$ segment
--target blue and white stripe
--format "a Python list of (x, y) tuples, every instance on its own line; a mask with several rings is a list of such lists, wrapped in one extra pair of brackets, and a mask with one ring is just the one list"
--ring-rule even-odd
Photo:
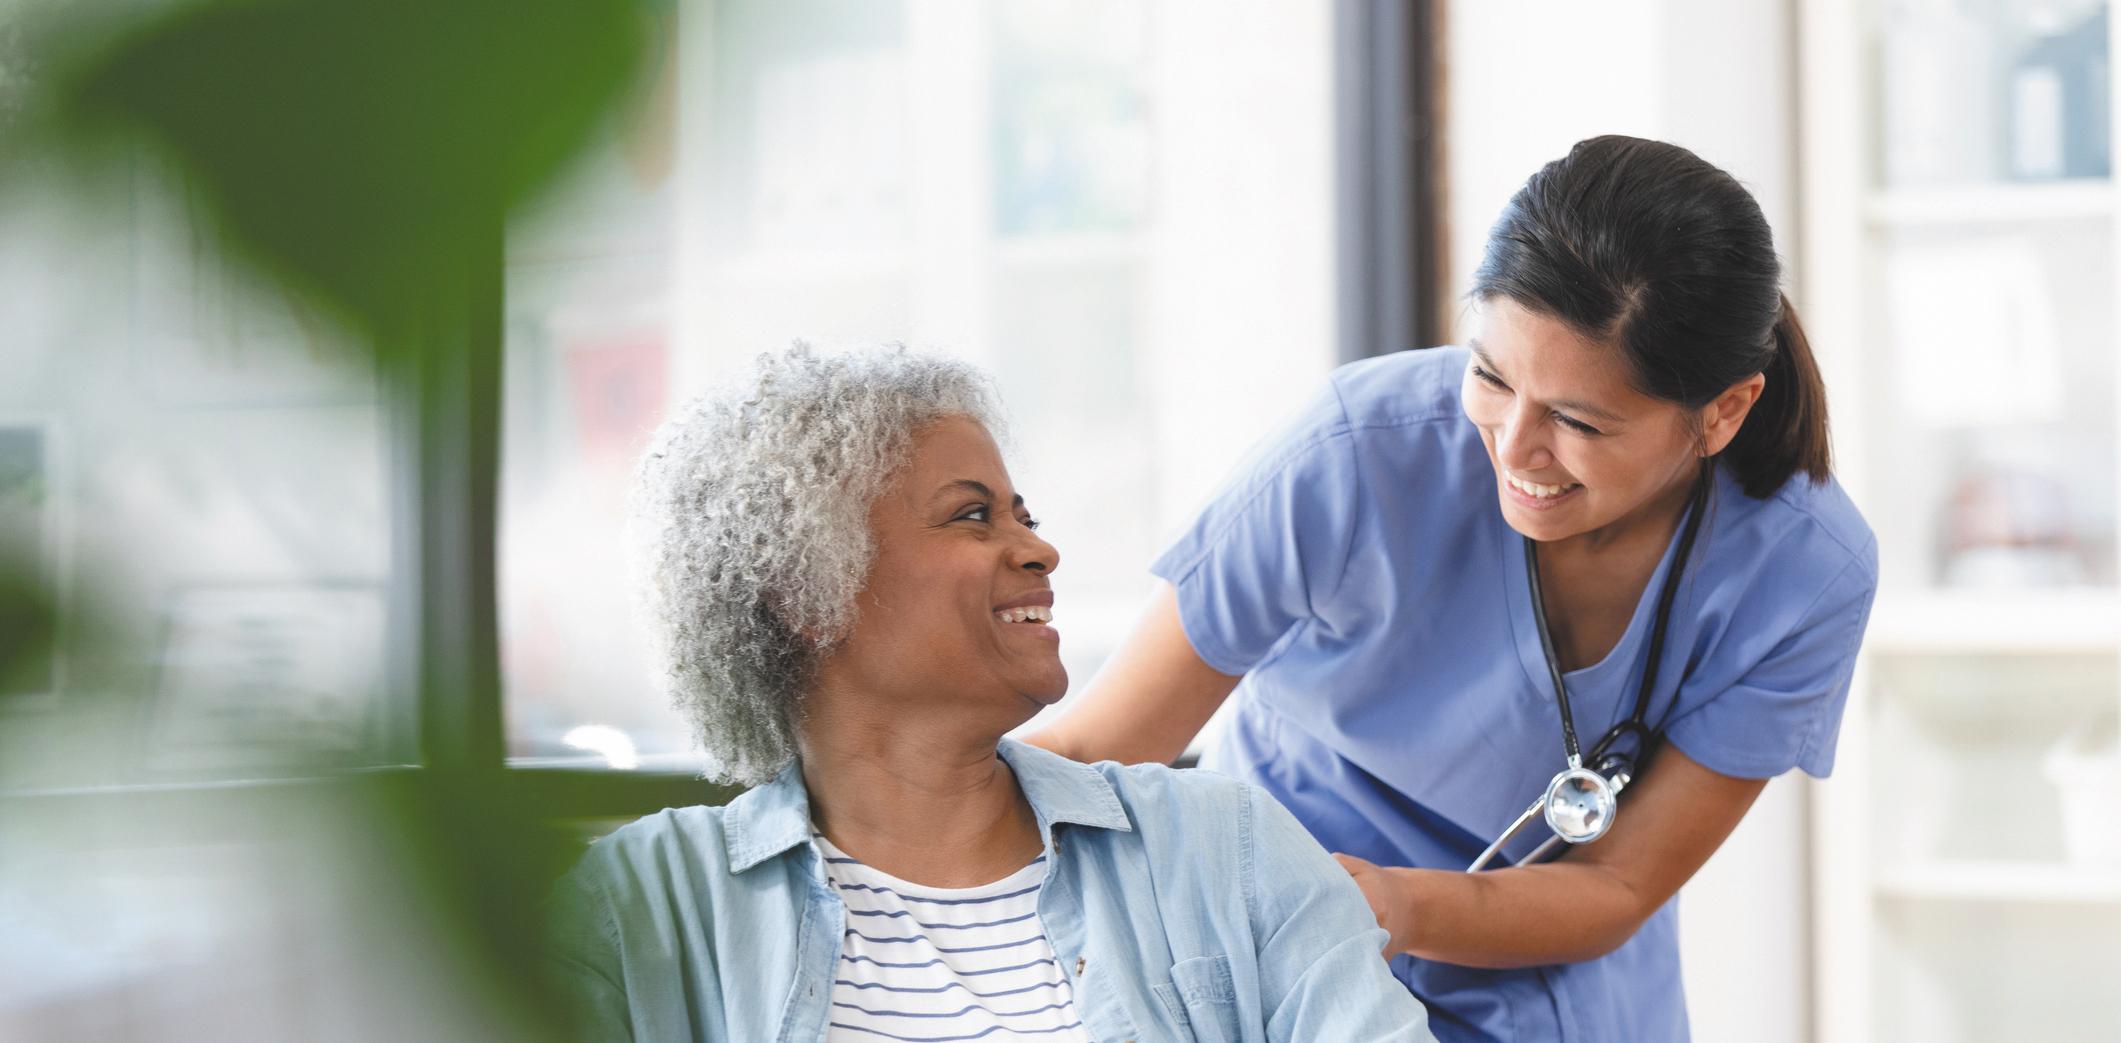
[(847, 928), (835, 974), (827, 1038), (833, 1041), (924, 1043), (1027, 1040), (1042, 1043), (1090, 1043), (1091, 1038), (1076, 1013), (1071, 988), (1037, 917), (1037, 899), (1047, 868), (1044, 856), (1004, 879), (969, 889), (928, 888), (883, 874), (846, 855), (821, 836), (813, 836), (826, 862), (827, 876), (847, 908)]

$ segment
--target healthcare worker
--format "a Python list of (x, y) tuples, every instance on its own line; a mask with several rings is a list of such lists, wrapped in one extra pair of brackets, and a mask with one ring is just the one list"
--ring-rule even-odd
[[(1392, 970), (1430, 1009), (1434, 1032), (1447, 1040), (1685, 1040), (1674, 895), (1734, 829), (1769, 779), (1794, 767), (1826, 775), (1877, 577), (1874, 535), (1830, 473), (1825, 389), (1795, 312), (1783, 294), (1771, 232), (1754, 198), (1731, 176), (1670, 143), (1601, 136), (1533, 174), (1494, 224), (1471, 293), (1473, 332), (1464, 346), (1397, 353), (1339, 368), (1290, 430), (1263, 446), (1152, 567), (1161, 581), (1144, 617), (1075, 707), (1033, 741), (1082, 760), (1171, 761), (1234, 691), (1234, 715), (1204, 763), (1266, 787), (1341, 859), (1389, 933)], [(1467, 871), (1521, 817), (1530, 822), (1477, 872)], [(1589, 841), (1532, 854), (1560, 828)], [(1575, 762), (1598, 777), (1557, 779)]]

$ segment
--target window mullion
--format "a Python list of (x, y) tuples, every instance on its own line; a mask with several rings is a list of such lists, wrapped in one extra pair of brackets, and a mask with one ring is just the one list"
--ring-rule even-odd
[(1336, 166), (1336, 254), (1340, 272), (1340, 358), (1345, 362), (1403, 349), (1436, 345), (1448, 335), (1438, 304), (1447, 293), (1439, 267), (1439, 195), (1434, 165), (1439, 149), (1434, 86), (1435, 37), (1441, 23), (1432, 0), (1341, 0), (1335, 9)]

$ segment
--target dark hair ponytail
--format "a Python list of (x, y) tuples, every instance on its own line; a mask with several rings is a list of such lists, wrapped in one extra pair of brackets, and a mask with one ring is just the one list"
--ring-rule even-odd
[(1795, 309), (1784, 294), (1773, 331), (1774, 350), (1764, 371), (1765, 386), (1743, 425), (1722, 453), (1750, 495), (1761, 499), (1773, 493), (1789, 476), (1802, 471), (1815, 482), (1826, 480), (1831, 470), (1825, 386)]
[(1748, 495), (1765, 499), (1800, 471), (1817, 483), (1831, 474), (1825, 387), (1795, 310), (1780, 289), (1781, 268), (1766, 219), (1750, 193), (1730, 175), (1675, 144), (1619, 136), (1586, 139), (1533, 175), (1511, 199), (1491, 231), (1472, 291), (1476, 299), (1504, 298), (1557, 319), (1591, 339), (1617, 344), (1627, 358), (1633, 381), (1642, 392), (1696, 410), (1751, 374), (1764, 374), (1765, 387), (1722, 457)]

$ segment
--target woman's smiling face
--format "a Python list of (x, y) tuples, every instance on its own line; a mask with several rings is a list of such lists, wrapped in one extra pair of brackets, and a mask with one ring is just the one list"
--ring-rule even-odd
[(852, 631), (820, 665), (838, 680), (905, 709), (910, 702), (933, 702), (951, 714), (992, 712), (1000, 734), (1066, 693), (1067, 675), (1059, 656), (1059, 635), (1051, 626), (1053, 601), (1049, 578), (1059, 562), (1058, 552), (1034, 531), (1036, 524), (1015, 490), (994, 440), (982, 425), (968, 418), (952, 417), (928, 425), (914, 436), (907, 461), (871, 506), (869, 523), (875, 551)]
[(1558, 320), (1504, 298), (1492, 298), (1477, 306), (1477, 333), (1467, 341), (1472, 351), (1461, 394), (1464, 411), (1479, 430), (1494, 469), (1502, 513), (1513, 529), (1537, 541), (1552, 542), (1596, 532), (1643, 515), (1691, 481), (1700, 459), (1701, 431), (1687, 408), (1643, 394), (1631, 385), (1620, 349), (1585, 337)]

